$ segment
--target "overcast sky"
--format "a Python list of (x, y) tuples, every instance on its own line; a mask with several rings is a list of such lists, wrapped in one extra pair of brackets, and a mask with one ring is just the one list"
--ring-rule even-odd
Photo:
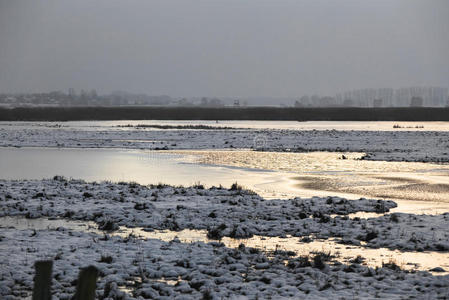
[(39, 0), (21, 1), (0, 0), (0, 92), (27, 92), (76, 89), (96, 89), (100, 94), (117, 90), (177, 96), (216, 96), (241, 97), (258, 96), (293, 97), (314, 93), (331, 95), (343, 90), (370, 87), (397, 87), (419, 85), (449, 86), (449, 0), (378, 0), (374, 1), (348, 0), (309, 1), (291, 0), (203, 0), (119, 1), (108, 0), (44, 1)]

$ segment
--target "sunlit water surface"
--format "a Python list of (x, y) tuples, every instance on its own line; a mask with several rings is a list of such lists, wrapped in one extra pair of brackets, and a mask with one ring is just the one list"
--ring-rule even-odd
[[(295, 256), (308, 256), (317, 253), (324, 253), (332, 255), (336, 261), (350, 264), (353, 259), (360, 255), (365, 260), (360, 264), (372, 267), (381, 267), (383, 264), (393, 262), (403, 269), (428, 271), (437, 267), (443, 268), (447, 272), (434, 272), (438, 275), (449, 274), (449, 253), (425, 251), (421, 252), (403, 252), (396, 250), (390, 250), (385, 248), (373, 249), (357, 246), (339, 244), (336, 239), (316, 240), (309, 242), (301, 242), (299, 238), (288, 236), (283, 238), (279, 237), (253, 236), (252, 238), (240, 239), (225, 237), (220, 240), (226, 247), (237, 248), (241, 244), (262, 250), (268, 254), (276, 250), (294, 251)], [(132, 228), (120, 227), (119, 231), (109, 232), (98, 230), (96, 224), (92, 222), (72, 221), (59, 219), (51, 220), (45, 218), (33, 219), (28, 219), (21, 217), (0, 217), (0, 227), (12, 227), (19, 230), (37, 230), (54, 229), (62, 227), (77, 231), (89, 232), (102, 235), (107, 234), (127, 237), (131, 234), (139, 239), (159, 239), (167, 242), (177, 238), (184, 243), (218, 241), (207, 239), (207, 230), (193, 230), (187, 229), (180, 231), (158, 230), (146, 231), (142, 228)], [(43, 253), (50, 254), (44, 251)]]
[[(435, 214), (449, 211), (449, 164), (371, 161), (361, 160), (363, 153), (336, 153), (328, 152), (294, 153), (263, 152), (243, 150), (228, 151), (213, 151), (209, 150), (197, 151), (187, 150), (159, 151), (100, 149), (0, 148), (0, 179), (33, 179), (52, 178), (55, 174), (90, 181), (133, 181), (143, 184), (163, 183), (188, 186), (199, 183), (209, 186), (230, 186), (235, 181), (266, 198), (282, 198), (324, 196), (334, 195), (354, 199), (362, 197), (396, 200), (400, 206), (394, 211)], [(369, 216), (360, 212), (358, 216)]]
[(273, 170), (287, 174), (290, 188), (295, 189), (296, 195), (303, 197), (336, 195), (351, 199), (363, 197), (386, 199), (393, 199), (399, 203), (399, 208), (395, 211), (436, 214), (449, 211), (449, 164), (439, 164), (429, 163), (370, 161), (361, 159), (365, 153), (340, 153), (326, 152), (292, 153), (267, 152), (240, 150), (231, 151), (209, 150), (200, 151), (186, 150), (170, 151), (169, 152), (187, 155), (186, 159), (194, 163), (216, 166), (229, 166), (242, 168), (266, 170)]
[(55, 175), (61, 175), (70, 178), (83, 179), (87, 181), (133, 181), (144, 185), (162, 183), (173, 185), (180, 185), (189, 186), (200, 183), (208, 187), (222, 185), (228, 187), (235, 182), (250, 188), (266, 197), (290, 197), (295, 190), (288, 185), (289, 178), (281, 172), (219, 166), (209, 166), (189, 162), (186, 155), (166, 152), (134, 150), (106, 149), (76, 149), (36, 148), (0, 148), (0, 179), (34, 179), (51, 178)]
[(38, 127), (57, 128), (61, 128), (77, 130), (110, 130), (114, 128), (120, 130), (130, 130), (134, 128), (119, 127), (125, 125), (169, 125), (173, 126), (184, 125), (200, 125), (217, 126), (239, 128), (264, 129), (314, 130), (346, 130), (381, 131), (449, 131), (449, 122), (426, 121), (422, 122), (418, 121), (410, 122), (380, 121), (307, 121), (303, 122), (295, 121), (250, 121), (246, 120), (236, 121), (217, 121), (195, 120), (122, 120), (118, 121), (79, 121), (57, 122), (8, 122), (4, 121), (0, 122), (0, 127), (32, 128)]

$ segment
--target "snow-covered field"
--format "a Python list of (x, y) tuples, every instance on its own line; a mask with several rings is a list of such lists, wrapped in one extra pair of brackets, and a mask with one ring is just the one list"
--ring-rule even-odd
[(99, 228), (113, 232), (120, 227), (141, 227), (145, 230), (167, 229), (177, 231), (184, 229), (207, 229), (209, 239), (218, 239), (213, 243), (182, 243), (176, 238), (170, 242), (152, 239), (142, 240), (134, 236), (110, 236), (64, 228), (42, 230), (2, 228), (0, 240), (1, 257), (0, 294), (5, 299), (28, 295), (32, 286), (33, 264), (36, 259), (54, 258), (53, 288), (57, 297), (67, 300), (74, 291), (74, 282), (79, 268), (94, 263), (101, 271), (97, 292), (102, 297), (106, 289), (109, 296), (116, 299), (119, 295), (148, 298), (198, 297), (301, 298), (314, 299), (334, 297), (349, 298), (425, 299), (444, 298), (448, 296), (449, 275), (439, 276), (423, 271), (402, 271), (393, 263), (385, 262), (384, 266), (373, 269), (363, 265), (363, 259), (354, 257), (352, 264), (342, 264), (325, 253), (319, 253), (305, 257), (286, 251), (265, 252), (241, 246), (236, 249), (226, 247), (218, 241), (224, 236), (243, 240), (255, 234), (265, 236), (293, 236), (308, 239), (333, 237), (342, 243), (371, 248), (385, 247), (407, 251), (434, 250), (444, 252), (449, 249), (448, 236), (449, 214), (431, 216), (404, 214), (391, 214), (368, 219), (348, 218), (347, 214), (359, 211), (384, 213), (397, 205), (391, 201), (361, 199), (352, 201), (337, 197), (282, 200), (265, 200), (259, 196), (235, 186), (229, 189), (220, 187), (208, 189), (202, 187), (144, 186), (133, 183), (93, 183), (56, 177), (48, 180), (0, 181), (0, 216), (24, 216), (28, 218), (61, 218), (96, 222)]
[(311, 151), (338, 151), (367, 153), (366, 159), (379, 160), (441, 162), (449, 162), (449, 131), (388, 131), (318, 130), (258, 129), (207, 130), (183, 129), (156, 130), (152, 128), (122, 127), (113, 126), (94, 128), (53, 125), (43, 126), (15, 126), (2, 123), (0, 127), (0, 147), (58, 147), (85, 148), (89, 147), (166, 150), (171, 149), (223, 149), (246, 148), (268, 151), (292, 151), (296, 152)]
[[(39, 231), (36, 236), (31, 230), (2, 229), (2, 244), (9, 243), (11, 246), (1, 252), (2, 260), (11, 262), (1, 267), (0, 282), (0, 294), (2, 299), (13, 299), (28, 296), (32, 283), (32, 261), (38, 258), (54, 258), (53, 283), (54, 299), (69, 299), (74, 294), (75, 280), (80, 267), (92, 264), (98, 267), (101, 275), (97, 285), (97, 297), (103, 299), (125, 299), (129, 298), (162, 299), (221, 299), (226, 298), (317, 299), (328, 299), (336, 297), (340, 299), (444, 299), (448, 296), (448, 276), (432, 276), (426, 272), (414, 272), (410, 273), (397, 270), (393, 264), (376, 269), (365, 267), (356, 262), (350, 265), (328, 262), (326, 254), (317, 254), (312, 257), (289, 257), (286, 253), (278, 252), (269, 257), (256, 249), (241, 247), (234, 249), (227, 248), (219, 243), (181, 243), (175, 239), (170, 242), (155, 240), (143, 241), (135, 238), (105, 237), (65, 229)], [(119, 287), (124, 287), (129, 293), (122, 292)]]

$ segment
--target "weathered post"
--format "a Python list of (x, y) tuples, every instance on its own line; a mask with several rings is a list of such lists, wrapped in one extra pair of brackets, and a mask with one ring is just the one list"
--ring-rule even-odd
[(89, 266), (89, 267), (81, 269), (78, 279), (76, 291), (75, 295), (73, 300), (95, 300), (96, 281), (98, 276), (98, 272), (97, 268), (93, 266)]
[(32, 300), (51, 300), (51, 287), (52, 273), (52, 269), (53, 261), (35, 261), (35, 273)]

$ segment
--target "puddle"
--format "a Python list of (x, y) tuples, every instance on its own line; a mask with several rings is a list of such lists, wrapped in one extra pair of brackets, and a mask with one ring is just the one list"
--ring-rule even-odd
[[(366, 259), (362, 264), (372, 267), (382, 266), (382, 263), (386, 263), (393, 261), (403, 269), (412, 270), (429, 270), (436, 267), (441, 267), (446, 270), (449, 270), (449, 253), (433, 252), (402, 252), (398, 250), (392, 250), (385, 248), (373, 249), (350, 245), (339, 244), (337, 239), (317, 240), (308, 243), (300, 242), (300, 238), (288, 236), (285, 238), (277, 237), (253, 236), (252, 238), (244, 239), (234, 239), (229, 237), (225, 237), (220, 240), (227, 248), (237, 248), (241, 243), (248, 247), (257, 248), (266, 252), (271, 252), (277, 250), (294, 251), (297, 256), (312, 254), (318, 252), (324, 252), (336, 256), (336, 260), (344, 263), (348, 263), (359, 255)], [(166, 230), (145, 231), (141, 228), (121, 228), (119, 232), (113, 233), (122, 236), (127, 236), (131, 233), (139, 237), (147, 239), (159, 239), (165, 241), (170, 241), (177, 237), (182, 243), (203, 242), (217, 242), (217, 240), (207, 239), (207, 230), (194, 230), (186, 229), (178, 232)], [(449, 272), (441, 273), (438, 275), (449, 274)]]
[[(385, 248), (373, 249), (350, 245), (339, 244), (337, 239), (317, 240), (308, 243), (300, 241), (300, 238), (288, 236), (286, 238), (276, 237), (255, 236), (247, 239), (236, 239), (225, 237), (220, 240), (227, 248), (237, 248), (241, 243), (248, 247), (257, 248), (268, 253), (277, 250), (293, 251), (298, 256), (312, 254), (318, 252), (324, 252), (336, 256), (336, 260), (345, 263), (350, 263), (350, 261), (360, 255), (366, 259), (360, 264), (372, 267), (382, 266), (382, 263), (387, 263), (393, 261), (403, 269), (410, 270), (422, 270), (427, 271), (436, 267), (441, 267), (448, 272), (443, 272), (433, 273), (436, 275), (445, 275), (449, 273), (449, 253), (445, 252), (402, 252), (398, 250), (390, 250)], [(92, 222), (72, 221), (60, 219), (51, 220), (42, 218), (36, 219), (28, 219), (21, 217), (0, 217), (0, 227), (13, 227), (19, 230), (32, 229), (36, 230), (55, 229), (59, 227), (64, 227), (71, 230), (89, 232), (103, 235), (105, 232), (97, 229), (97, 225)], [(138, 238), (147, 239), (158, 239), (167, 242), (177, 238), (183, 243), (204, 242), (217, 242), (217, 240), (207, 239), (207, 230), (194, 230), (186, 229), (178, 232), (166, 230), (162, 230), (146, 231), (142, 228), (134, 228), (120, 227), (120, 230), (108, 234), (117, 236), (126, 237), (132, 234)]]

